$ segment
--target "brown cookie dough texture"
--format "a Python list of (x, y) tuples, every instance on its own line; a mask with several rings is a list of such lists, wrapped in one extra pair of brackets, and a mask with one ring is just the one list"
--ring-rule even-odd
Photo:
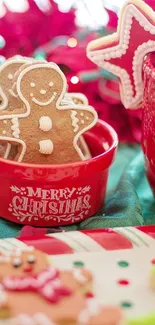
[[(84, 95), (77, 94), (77, 99), (75, 94), (69, 95), (74, 103), (67, 104), (62, 102), (66, 93), (67, 85), (65, 76), (56, 64), (44, 62), (37, 62), (31, 59), (27, 60), (25, 57), (20, 65), (17, 59), (11, 64), (12, 73), (9, 78), (10, 63), (5, 63), (8, 67), (2, 69), (3, 73), (3, 79), (7, 80), (7, 84), (5, 91), (7, 99), (5, 103), (5, 95), (0, 107), (0, 144), (4, 149), (0, 151), (0, 157), (11, 159), (21, 162), (47, 164), (60, 164), (79, 161), (90, 157), (88, 149), (84, 140), (81, 136), (88, 130), (94, 126), (97, 122), (97, 114), (93, 108), (89, 106)], [(76, 104), (74, 102), (78, 100), (81, 100)], [(4, 101), (6, 106), (4, 109)], [(18, 149), (12, 148), (12, 146)]]
[[(121, 310), (116, 307), (107, 306), (103, 307), (98, 303), (96, 298), (87, 298), (89, 292), (92, 291), (93, 279), (91, 274), (88, 270), (81, 268), (74, 268), (67, 270), (58, 270), (49, 262), (47, 257), (44, 253), (37, 251), (31, 247), (22, 250), (18, 249), (6, 254), (0, 254), (0, 324), (7, 325), (119, 325), (123, 325), (123, 316)], [(51, 301), (46, 298), (51, 296), (58, 298)]]

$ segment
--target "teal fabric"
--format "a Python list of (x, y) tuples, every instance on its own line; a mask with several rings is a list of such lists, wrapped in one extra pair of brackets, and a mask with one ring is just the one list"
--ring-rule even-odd
[[(117, 154), (116, 159), (110, 171), (106, 201), (104, 205), (97, 215), (90, 218), (78, 224), (64, 227), (64, 229), (69, 230), (88, 229), (108, 227), (116, 227), (133, 226), (147, 224), (155, 224), (155, 201), (145, 175), (143, 154), (139, 145), (120, 145)], [(14, 237), (19, 235), (21, 228), (21, 226), (8, 222), (0, 218), (0, 238), (9, 237)]]

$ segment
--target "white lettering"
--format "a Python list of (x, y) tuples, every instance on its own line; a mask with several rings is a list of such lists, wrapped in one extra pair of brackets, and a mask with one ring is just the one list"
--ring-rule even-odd
[(57, 214), (58, 213), (57, 204), (56, 202), (50, 202), (49, 205), (50, 213), (53, 214)]
[(85, 194), (83, 201), (85, 205), (86, 206), (82, 206), (83, 208), (88, 209), (91, 207), (90, 203), (89, 203), (91, 196), (87, 194), (86, 196)]
[(35, 191), (32, 187), (27, 187), (28, 192), (28, 196), (30, 197), (34, 197), (32, 196), (36, 197), (41, 198), (42, 190), (41, 188), (37, 188)]
[(20, 197), (16, 196), (15, 196), (12, 201), (12, 205), (13, 205), (15, 209), (21, 209), (22, 205), (21, 205), (23, 201)]
[(42, 199), (50, 199), (50, 190), (42, 190), (42, 197), (41, 195)]

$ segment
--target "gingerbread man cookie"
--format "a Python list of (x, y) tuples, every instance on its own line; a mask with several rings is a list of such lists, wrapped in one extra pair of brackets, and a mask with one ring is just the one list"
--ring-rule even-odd
[(16, 158), (17, 161), (46, 164), (74, 162), (85, 159), (78, 145), (79, 137), (86, 131), (95, 125), (97, 121), (97, 114), (93, 108), (89, 106), (83, 105), (74, 106), (70, 105), (61, 106), (61, 101), (65, 94), (67, 85), (65, 76), (57, 66), (52, 64), (33, 64), (25, 68), (19, 73), (16, 84), (16, 92), (20, 101), (26, 108), (26, 113), (14, 114), (14, 111), (8, 115), (0, 115), (0, 143), (18, 144), (18, 154)]
[[(0, 67), (0, 113), (1, 115), (5, 114), (10, 114), (10, 111), (19, 110), (20, 112), (24, 111), (24, 106), (22, 103), (22, 107), (17, 97), (13, 92), (12, 88), (14, 81), (14, 80), (17, 70), (27, 62), (31, 62), (31, 59), (26, 57), (19, 56), (15, 56), (5, 61)], [(15, 157), (16, 155), (16, 149), (14, 146), (12, 149), (10, 144), (7, 144), (3, 146), (0, 146), (0, 157), (8, 157), (11, 159)]]
[[(67, 94), (68, 98), (70, 98), (75, 104), (76, 105), (88, 105), (88, 100), (86, 96), (84, 94), (80, 93), (69, 93)], [(80, 147), (83, 154), (85, 158), (85, 159), (89, 159), (93, 157), (92, 156), (89, 149), (87, 144), (83, 136), (82, 135), (79, 139), (79, 147)]]
[(68, 325), (113, 325), (124, 324), (123, 314), (119, 308), (108, 306), (104, 307), (99, 304), (96, 298), (87, 298), (89, 290), (92, 289), (92, 276), (90, 272), (82, 268), (74, 267), (69, 270), (62, 270), (56, 269), (53, 265), (49, 265), (46, 255), (30, 247), (22, 249), (17, 249), (6, 254), (1, 254), (0, 259), (0, 324), (11, 325)]

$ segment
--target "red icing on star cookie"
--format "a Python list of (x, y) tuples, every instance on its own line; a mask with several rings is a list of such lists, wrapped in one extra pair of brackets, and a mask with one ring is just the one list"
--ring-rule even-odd
[(117, 32), (115, 34), (101, 38), (98, 40), (90, 42), (87, 49), (87, 54), (91, 61), (92, 61), (101, 67), (116, 75), (120, 81), (121, 100), (126, 108), (136, 108), (141, 104), (143, 96), (143, 84), (142, 71), (144, 56), (150, 52), (154, 51), (155, 47), (155, 14), (152, 9), (141, 0), (128, 0), (122, 10), (119, 21)]

